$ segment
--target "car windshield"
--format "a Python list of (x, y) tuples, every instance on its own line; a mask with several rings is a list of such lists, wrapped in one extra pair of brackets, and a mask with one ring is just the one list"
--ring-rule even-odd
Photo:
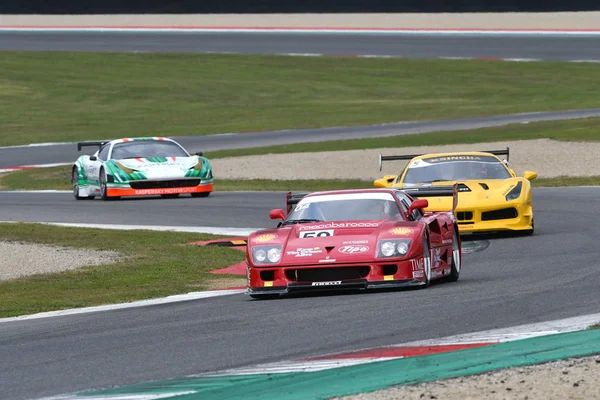
[(389, 193), (349, 193), (347, 194), (319, 195), (306, 197), (299, 201), (286, 218), (285, 224), (304, 222), (329, 221), (360, 220), (377, 220), (390, 219), (401, 220), (403, 216), (393, 196)]
[(162, 157), (189, 157), (189, 154), (176, 144), (172, 142), (163, 140), (137, 140), (135, 141), (123, 142), (115, 144), (113, 148), (111, 158), (114, 159), (139, 158)]
[(511, 176), (504, 164), (494, 157), (488, 156), (474, 156), (467, 155), (463, 156), (449, 156), (423, 159), (413, 161), (409, 166), (403, 180), (403, 183), (425, 183), (439, 181), (449, 181), (479, 179), (506, 179), (511, 177)]

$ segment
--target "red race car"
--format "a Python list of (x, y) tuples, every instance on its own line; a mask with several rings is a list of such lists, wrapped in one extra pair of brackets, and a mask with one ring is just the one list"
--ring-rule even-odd
[[(440, 279), (455, 281), (459, 278), (462, 258), (461, 242), (453, 211), (457, 203), (457, 186), (414, 189), (365, 189), (287, 194), (287, 215), (282, 209), (270, 210), (270, 218), (282, 220), (275, 229), (256, 231), (247, 238), (247, 266), (248, 294), (253, 298), (270, 298), (296, 291), (393, 288), (411, 286), (429, 287), (431, 280)], [(442, 212), (423, 212), (429, 202), (417, 196), (454, 196), (453, 210)]]

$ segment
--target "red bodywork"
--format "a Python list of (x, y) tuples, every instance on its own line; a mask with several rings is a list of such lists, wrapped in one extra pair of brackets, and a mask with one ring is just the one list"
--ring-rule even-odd
[[(364, 289), (415, 286), (428, 286), (430, 280), (440, 279), (450, 275), (452, 270), (453, 246), (456, 254), (462, 259), (460, 239), (452, 212), (421, 212), (421, 217), (412, 221), (407, 217), (412, 208), (421, 209), (427, 207), (427, 200), (416, 200), (398, 189), (365, 189), (312, 193), (308, 196), (351, 193), (387, 192), (392, 194), (400, 207), (402, 198), (413, 202), (410, 211), (403, 207), (404, 220), (360, 220), (325, 222), (312, 222), (281, 226), (277, 228), (255, 232), (249, 236), (246, 248), (248, 292), (252, 297), (281, 294), (297, 291), (332, 289)], [(404, 256), (380, 258), (376, 257), (379, 244), (384, 239), (413, 239)], [(257, 246), (281, 246), (281, 260), (274, 264), (256, 264), (252, 255)], [(426, 270), (424, 237), (428, 237), (430, 268)], [(271, 219), (278, 219), (286, 214), (280, 210), (270, 210)], [(328, 231), (330, 236), (318, 236), (320, 231)], [(456, 199), (456, 187), (450, 194)], [(288, 196), (287, 212), (291, 209)], [(456, 263), (459, 273), (461, 260)], [(430, 271), (428, 280), (425, 272)]]

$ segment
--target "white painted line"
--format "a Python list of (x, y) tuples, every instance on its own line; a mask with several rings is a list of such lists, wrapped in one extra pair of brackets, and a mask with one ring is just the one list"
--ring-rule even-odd
[(0, 221), (0, 223), (31, 223), (69, 227), (88, 228), (120, 230), (150, 230), (155, 231), (178, 232), (203, 233), (218, 235), (247, 236), (252, 233), (265, 228), (247, 228), (225, 227), (210, 227), (178, 226), (135, 225), (107, 224), (66, 223), (52, 222), (9, 221)]
[(600, 63), (600, 60), (572, 60), (569, 62), (578, 63)]
[(115, 395), (81, 396), (77, 394), (63, 395), (42, 398), (38, 400), (79, 400), (83, 399), (98, 400), (154, 400), (165, 399), (190, 394), (195, 394), (197, 391), (183, 391), (179, 392), (166, 392), (158, 394), (131, 394)]
[(105, 305), (73, 309), (60, 310), (20, 316), (15, 317), (1, 318), (0, 323), (56, 317), (62, 316), (83, 314), (97, 312), (140, 307), (180, 302), (208, 298), (244, 293), (246, 289), (230, 289), (228, 290), (221, 290), (201, 292), (191, 292), (186, 294), (170, 296), (163, 298), (144, 300), (127, 303)]
[(525, 58), (505, 58), (502, 60), (512, 62), (536, 62), (543, 61), (539, 59)]
[(368, 28), (284, 28), (262, 27), (136, 27), (99, 27), (95, 26), (67, 27), (58, 26), (52, 27), (35, 26), (31, 27), (21, 26), (0, 26), (0, 31), (17, 32), (21, 31), (30, 32), (89, 32), (154, 33), (200, 33), (204, 32), (211, 33), (289, 33), (312, 34), (326, 33), (341, 34), (367, 34), (371, 33), (396, 35), (400, 34), (423, 35), (509, 35), (513, 36), (526, 35), (581, 36), (593, 36), (600, 35), (600, 30), (509, 30), (495, 29), (491, 30), (471, 29), (390, 29)]
[(49, 142), (45, 143), (38, 143), (22, 145), (6, 146), (0, 146), (0, 150), (5, 149), (21, 148), (36, 147), (58, 146), (61, 145), (73, 145), (77, 143), (75, 142)]
[(0, 168), (0, 173), (11, 172), (30, 169), (46, 168), (71, 165), (74, 163), (52, 163), (50, 164), (28, 165), (27, 165), (8, 167), (1, 169)]

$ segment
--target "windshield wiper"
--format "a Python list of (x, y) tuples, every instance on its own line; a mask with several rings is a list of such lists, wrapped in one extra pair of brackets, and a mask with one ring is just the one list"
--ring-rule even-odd
[(323, 222), (322, 220), (316, 219), (291, 219), (293, 220), (288, 220), (283, 222), (282, 225), (291, 224), (305, 223), (314, 222)]

